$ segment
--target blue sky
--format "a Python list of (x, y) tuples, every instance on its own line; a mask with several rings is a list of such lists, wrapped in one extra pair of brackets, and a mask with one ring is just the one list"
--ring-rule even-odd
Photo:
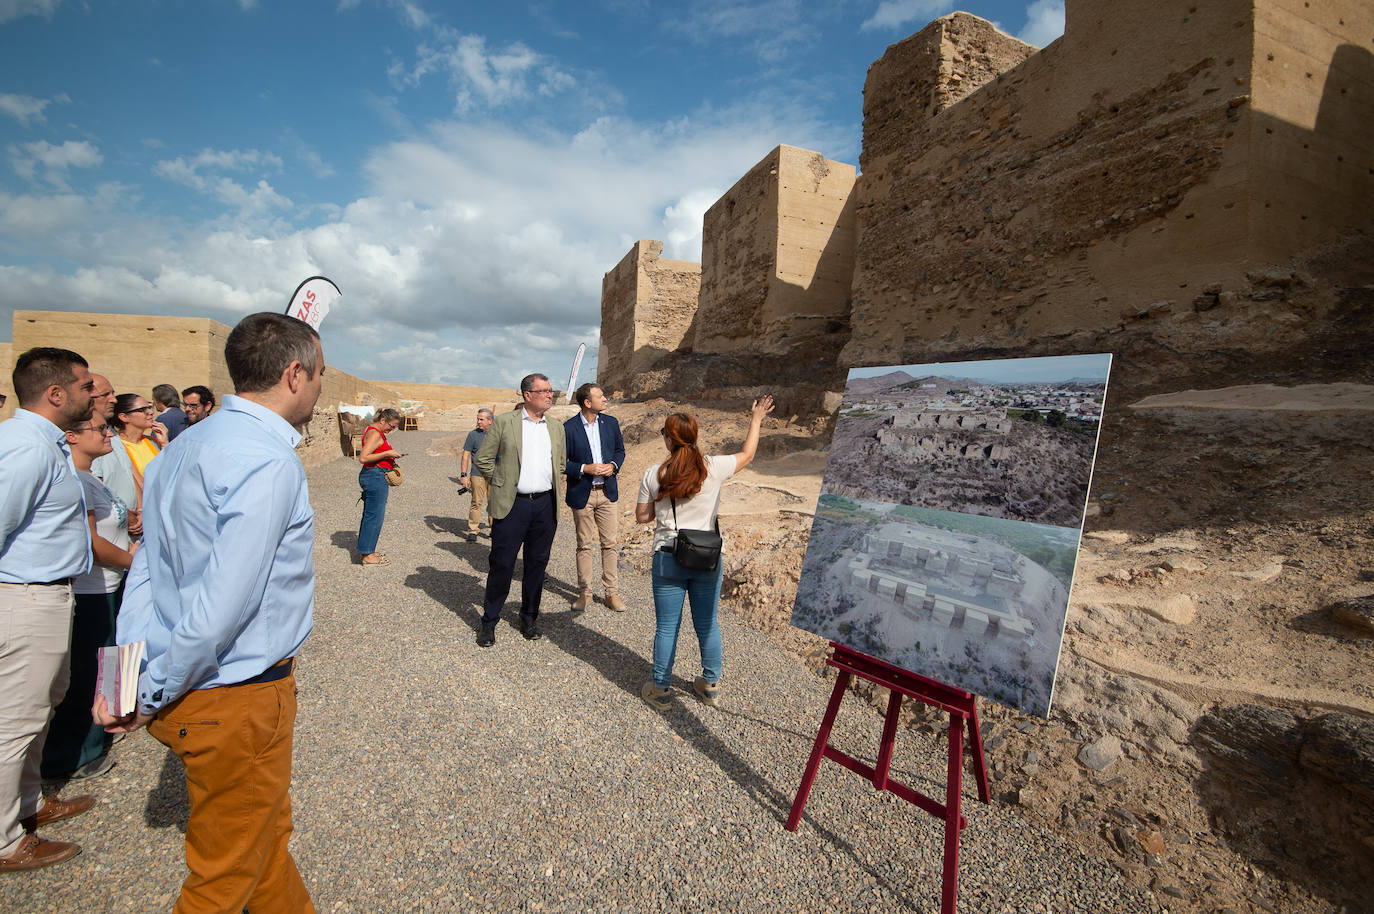
[(913, 365), (857, 368), (850, 371), (849, 379), (874, 377), (897, 371), (903, 371), (914, 378), (934, 376), (950, 379), (966, 378), (991, 383), (1039, 383), (1063, 381), (1071, 379), (1106, 381), (1112, 356), (1107, 353), (1012, 359), (932, 363)]
[[(601, 279), (640, 237), (663, 240), (667, 257), (698, 260), (703, 212), (772, 147), (784, 142), (857, 164), (864, 73), (886, 48), (955, 6), (936, 0), (707, 0), (675, 5), (634, 0), (450, 5), (412, 0), (83, 0), (0, 0), (0, 339), (8, 337), (12, 311), (24, 308), (210, 317), (230, 325), (252, 310), (283, 310), (290, 292), (308, 275), (327, 274), (345, 293), (321, 328), (328, 362), (367, 378), (502, 386), (533, 370), (564, 377), (579, 341), (589, 344), (582, 380), (596, 371)], [(961, 6), (1042, 47), (1063, 31), (1062, 1), (977, 2)]]

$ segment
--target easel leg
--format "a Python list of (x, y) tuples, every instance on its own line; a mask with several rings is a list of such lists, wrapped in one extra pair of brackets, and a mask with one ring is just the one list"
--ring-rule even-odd
[(887, 789), (887, 776), (893, 751), (902, 698), (901, 693), (891, 690), (873, 779), (874, 788), (882, 790)]
[(975, 779), (978, 791), (979, 800), (985, 804), (990, 802), (990, 792), (987, 775), (979, 722), (975, 706), (970, 717), (970, 741), (973, 755)]
[(945, 827), (944, 863), (942, 883), (942, 914), (954, 914), (956, 907), (960, 835), (961, 785), (963, 754), (963, 718), (956, 714), (951, 714), (948, 738), (948, 762)]
[(788, 831), (796, 831), (813, 784), (838, 710), (852, 675), (848, 670), (841, 670), (839, 674), (819, 730), (805, 771), (785, 826)]

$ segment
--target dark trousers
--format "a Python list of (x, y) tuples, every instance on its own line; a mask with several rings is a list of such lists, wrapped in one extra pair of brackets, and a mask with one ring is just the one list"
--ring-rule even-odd
[(115, 644), (116, 617), (124, 586), (122, 581), (117, 590), (109, 594), (75, 594), (70, 661), (70, 682), (65, 696), (55, 710), (42, 750), (41, 775), (46, 778), (64, 777), (105, 755), (113, 739), (101, 727), (92, 723), (90, 709), (96, 686), (98, 668), (97, 657), (98, 648)]
[(556, 531), (557, 515), (556, 502), (551, 492), (537, 499), (517, 497), (509, 513), (504, 518), (492, 520), (489, 571), (484, 598), (483, 625), (493, 625), (498, 621), (510, 589), (517, 554), (523, 546), (523, 571), (520, 618), (526, 622), (533, 622), (538, 616), (545, 573)]

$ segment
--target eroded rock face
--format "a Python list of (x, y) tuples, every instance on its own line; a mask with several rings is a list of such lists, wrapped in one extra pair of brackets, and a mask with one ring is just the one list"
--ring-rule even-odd
[(1343, 713), (1302, 716), (1280, 709), (1251, 705), (1235, 705), (1201, 717), (1196, 725), (1196, 740), (1209, 762), (1200, 784), (1200, 795), (1211, 807), (1219, 829), (1258, 858), (1295, 875), (1304, 871), (1329, 880), (1334, 896), (1363, 911), (1374, 905), (1374, 888), (1365, 880), (1342, 878), (1366, 865), (1368, 851), (1363, 840), (1374, 831), (1370, 813), (1374, 792), (1374, 720)]

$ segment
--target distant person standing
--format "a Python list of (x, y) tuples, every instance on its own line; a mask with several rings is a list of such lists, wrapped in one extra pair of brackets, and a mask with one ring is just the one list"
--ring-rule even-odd
[(169, 384), (159, 384), (153, 388), (153, 397), (155, 405), (160, 411), (156, 419), (166, 428), (168, 441), (172, 441), (187, 427), (188, 421), (186, 414), (180, 407), (180, 400), (175, 387)]
[(36, 348), (22, 353), (15, 361), (12, 383), (21, 407), (0, 428), (0, 580), (0, 873), (40, 868), (68, 859), (80, 852), (79, 844), (41, 839), (35, 828), (85, 812), (95, 802), (91, 795), (65, 801), (42, 795), (40, 775), (41, 753), (52, 712), (67, 691), (73, 606), (72, 580), (90, 569), (91, 548), (82, 488), (67, 445), (66, 432), (90, 420), (95, 385), (84, 357), (66, 349)]
[(544, 374), (529, 374), (520, 383), (523, 406), (496, 418), (475, 460), (479, 472), (491, 482), (489, 509), (492, 522), (489, 570), (484, 596), (484, 611), (476, 643), (484, 648), (495, 644), (495, 629), (509, 592), (517, 555), (523, 548), (523, 574), (519, 630), (528, 641), (543, 637), (537, 623), (544, 579), (557, 524), (556, 481), (565, 470), (566, 458), (565, 430), (561, 424), (548, 422), (545, 415), (553, 402), (553, 388)]
[(402, 416), (398, 409), (387, 407), (377, 412), (374, 422), (365, 429), (359, 460), (363, 464), (358, 477), (363, 505), (357, 541), (360, 563), (369, 566), (390, 565), (390, 560), (376, 549), (384, 521), (390, 486), (387, 477), (388, 472), (396, 468), (402, 454), (391, 445), (386, 436), (400, 427)]
[(194, 385), (182, 391), (183, 408), (188, 426), (207, 418), (214, 409), (216, 401), (213, 393), (209, 388), (202, 385)]
[(460, 465), (460, 485), (468, 487), (471, 493), (471, 504), (468, 517), (467, 542), (476, 542), (483, 509), (487, 502), (489, 487), (488, 480), (475, 468), (475, 457), (485, 439), (493, 420), (493, 414), (490, 409), (482, 408), (477, 411), (476, 428), (468, 433), (462, 449)]
[(185, 845), (189, 873), (182, 885), (175, 912), (314, 912), (314, 908), (287, 844), (293, 829), (289, 793), (296, 704), (294, 660), (312, 629), (314, 596), (314, 520), (303, 466), (295, 450), (302, 437), (294, 428), (309, 420), (321, 389), (325, 364), (317, 332), (296, 318), (266, 312), (246, 316), (228, 336), (224, 355), (237, 395), (227, 396), (216, 422), (195, 425), (151, 467), (144, 546), (136, 553), (118, 623), (118, 642), (147, 641), (147, 663), (138, 681), (137, 712), (119, 720), (111, 716), (103, 696), (96, 698), (92, 716), (113, 733), (144, 727), (184, 761), (190, 806)]
[(581, 412), (565, 422), (568, 457), (566, 502), (572, 510), (577, 543), (576, 559), (579, 593), (571, 608), (578, 612), (586, 610), (593, 600), (594, 547), (599, 548), (602, 571), (601, 578), (607, 607), (616, 612), (624, 611), (625, 606), (618, 593), (617, 474), (625, 459), (625, 447), (618, 421), (604, 412), (607, 400), (603, 390), (592, 382), (577, 388), (575, 398)]

